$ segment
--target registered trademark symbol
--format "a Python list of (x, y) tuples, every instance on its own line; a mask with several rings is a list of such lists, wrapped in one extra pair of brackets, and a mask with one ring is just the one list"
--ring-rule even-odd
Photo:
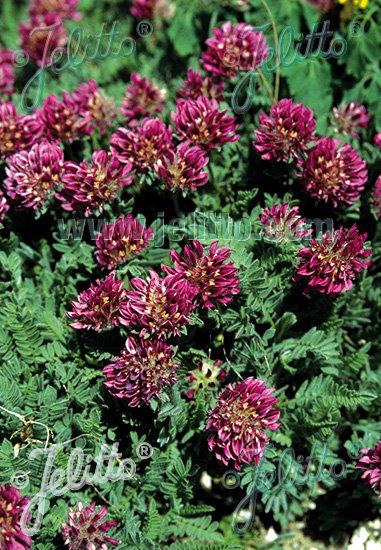
[(357, 37), (362, 35), (364, 32), (364, 26), (362, 22), (360, 21), (354, 21), (350, 26), (349, 31), (349, 35), (353, 37)]
[(137, 34), (141, 37), (148, 37), (152, 34), (153, 30), (153, 26), (151, 22), (147, 21), (143, 20), (145, 21), (140, 21), (137, 26), (136, 29)]
[(29, 486), (29, 475), (25, 472), (19, 471), (12, 475), (11, 482), (11, 484), (19, 489), (24, 489)]
[(233, 489), (237, 488), (240, 484), (240, 480), (238, 474), (234, 471), (230, 471), (224, 473), (222, 480), (222, 484), (225, 488), (229, 489)]
[(23, 50), (18, 50), (14, 51), (14, 59), (15, 65), (19, 67), (23, 67), (27, 65), (29, 61), (29, 55)]
[(148, 443), (143, 443), (139, 444), (136, 450), (138, 457), (142, 459), (148, 459), (152, 457), (153, 453), (153, 447)]

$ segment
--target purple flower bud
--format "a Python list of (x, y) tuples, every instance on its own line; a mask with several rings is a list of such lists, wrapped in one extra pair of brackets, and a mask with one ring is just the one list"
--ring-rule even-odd
[(250, 377), (233, 386), (229, 384), (226, 390), (222, 392), (218, 399), (217, 406), (211, 411), (205, 429), (212, 434), (208, 441), (209, 450), (213, 452), (218, 460), (227, 466), (231, 460), (235, 469), (240, 470), (242, 464), (249, 464), (253, 463), (258, 466), (265, 451), (265, 446), (269, 441), (266, 430), (274, 431), (281, 425), (277, 422), (281, 412), (273, 407), (279, 401), (271, 395), (274, 389), (266, 387), (265, 381)]
[(3, 159), (22, 150), (30, 148), (34, 143), (40, 139), (42, 132), (41, 124), (35, 115), (18, 115), (15, 105), (11, 102), (0, 103), (0, 154)]
[(283, 204), (276, 204), (270, 209), (267, 207), (264, 208), (260, 216), (260, 221), (265, 227), (264, 234), (272, 240), (279, 243), (291, 240), (299, 240), (312, 234), (312, 229), (306, 229), (305, 224), (306, 220), (300, 216), (298, 207), (297, 206), (290, 208), (288, 203)]
[(60, 14), (52, 12), (32, 16), (27, 22), (20, 23), (19, 28), (21, 39), (21, 47), (39, 66), (44, 67), (48, 66), (52, 61), (51, 56), (55, 50), (66, 45), (68, 38), (66, 30), (62, 22)]
[(0, 189), (0, 228), (2, 227), (2, 223), (4, 219), (6, 214), (10, 207), (2, 191)]
[(203, 247), (199, 241), (195, 240), (191, 244), (185, 245), (183, 257), (173, 249), (170, 254), (171, 259), (174, 263), (174, 267), (162, 266), (163, 270), (170, 275), (186, 280), (196, 291), (196, 298), (201, 300), (204, 308), (215, 308), (215, 302), (226, 304), (230, 303), (235, 295), (240, 292), (238, 287), (240, 282), (237, 276), (238, 271), (231, 261), (227, 261), (231, 253), (229, 247), (222, 247), (218, 249), (218, 241), (213, 242), (210, 246), (208, 253), (205, 252)]
[(159, 398), (162, 390), (167, 385), (174, 384), (177, 380), (175, 374), (180, 365), (173, 362), (173, 347), (160, 341), (149, 339), (145, 340), (129, 337), (126, 342), (126, 351), (121, 351), (121, 356), (113, 359), (111, 363), (104, 368), (103, 372), (106, 377), (105, 386), (113, 396), (127, 400), (128, 406), (135, 407), (144, 403), (148, 404), (153, 397)]
[(340, 203), (347, 204), (352, 204), (359, 199), (367, 181), (368, 177), (368, 173), (366, 163), (351, 146), (346, 143), (339, 149), (340, 140), (324, 137), (318, 140), (316, 145), (309, 150), (306, 160), (300, 163), (301, 171), (299, 175), (303, 180), (305, 188), (312, 197), (316, 197), (326, 202), (330, 201), (335, 207)]
[(173, 189), (178, 188), (194, 190), (198, 187), (206, 184), (208, 180), (208, 172), (203, 169), (209, 160), (205, 151), (198, 146), (193, 146), (188, 142), (184, 142), (178, 146), (176, 150), (169, 149), (155, 164), (155, 169), (158, 176), (165, 182), (167, 189)]
[(143, 249), (149, 245), (149, 240), (152, 239), (154, 232), (152, 228), (146, 229), (140, 224), (137, 218), (133, 218), (130, 214), (126, 216), (120, 216), (115, 223), (105, 225), (102, 230), (96, 241), (96, 245), (97, 249), (95, 255), (99, 263), (104, 267), (111, 269), (126, 262), (129, 258), (140, 253)]
[(303, 151), (307, 150), (308, 146), (308, 142), (316, 140), (313, 136), (316, 127), (313, 111), (302, 104), (294, 104), (291, 99), (283, 99), (278, 103), (272, 106), (270, 112), (270, 116), (264, 113), (259, 114), (260, 128), (254, 131), (257, 141), (253, 141), (253, 146), (261, 153), (263, 160), (288, 161), (300, 157)]
[(71, 303), (73, 311), (66, 313), (67, 317), (75, 322), (69, 325), (74, 329), (92, 329), (96, 331), (119, 325), (121, 321), (120, 313), (120, 309), (126, 300), (126, 291), (123, 287), (123, 281), (115, 279), (115, 272), (111, 272), (103, 281), (97, 280), (95, 285), (91, 284), (89, 289), (85, 290), (79, 295), (77, 301)]
[[(366, 448), (360, 450), (361, 456), (356, 466), (357, 469), (365, 470), (361, 477), (375, 490), (380, 491), (381, 489), (381, 442), (378, 442), (374, 449)], [(378, 497), (381, 498), (381, 491)]]
[(13, 200), (19, 208), (32, 208), (36, 211), (40, 209), (58, 186), (62, 172), (62, 168), (64, 163), (64, 155), (62, 149), (56, 144), (44, 139), (34, 145), (30, 150), (17, 153), (7, 159), (7, 164), (6, 171), (7, 177), (4, 181), (4, 189), (8, 196)]
[(342, 227), (337, 230), (330, 233), (324, 233), (319, 241), (315, 239), (310, 241), (310, 246), (299, 250), (297, 257), (300, 261), (297, 267), (297, 274), (294, 278), (295, 281), (308, 281), (305, 293), (313, 289), (328, 295), (333, 295), (350, 290), (353, 285), (353, 281), (357, 279), (362, 269), (369, 267), (371, 261), (366, 259), (373, 253), (371, 249), (364, 249), (363, 245), (367, 238), (367, 234), (360, 234), (355, 223), (348, 231)]
[(15, 53), (7, 49), (0, 49), (0, 94), (11, 95), (15, 92), (13, 88), (15, 79), (14, 71), (15, 57)]
[(188, 372), (189, 375), (187, 379), (191, 388), (186, 392), (187, 398), (192, 398), (198, 391), (202, 390), (206, 391), (215, 389), (217, 385), (225, 380), (227, 373), (226, 369), (221, 369), (220, 365), (223, 364), (221, 360), (212, 361), (204, 359), (201, 359), (198, 364), (197, 368)]
[(142, 77), (137, 73), (131, 73), (131, 85), (127, 87), (125, 95), (121, 103), (121, 112), (125, 118), (125, 122), (128, 126), (135, 127), (141, 119), (161, 113), (165, 104), (165, 90), (160, 89), (154, 85), (153, 81), (149, 81), (146, 77)]
[(381, 219), (381, 174), (377, 179), (375, 185), (373, 193), (373, 205), (376, 210), (377, 217)]
[(101, 522), (108, 512), (106, 506), (102, 506), (98, 512), (95, 512), (95, 500), (88, 507), (84, 507), (81, 502), (77, 502), (77, 509), (70, 509), (67, 523), (61, 525), (62, 534), (65, 539), (65, 545), (70, 546), (69, 550), (108, 550), (110, 544), (117, 547), (119, 540), (105, 535), (109, 530), (117, 525), (117, 521), (115, 520)]
[(178, 94), (186, 99), (196, 99), (203, 96), (211, 100), (215, 100), (219, 102), (223, 100), (224, 81), (216, 77), (202, 76), (201, 71), (195, 71), (190, 67), (187, 72), (187, 80), (183, 82), (182, 87), (178, 90)]
[(3, 550), (29, 550), (32, 546), (32, 539), (22, 531), (21, 522), (21, 518), (25, 509), (29, 503), (29, 497), (21, 497), (20, 490), (7, 484), (0, 486), (0, 548)]
[(78, 8), (79, 0), (31, 0), (29, 9), (28, 10), (29, 15), (33, 17), (34, 16), (45, 15), (49, 13), (54, 13), (58, 16), (63, 20), (65, 19), (76, 20), (81, 18), (81, 14), (75, 10)]
[(207, 150), (217, 147), (229, 142), (234, 142), (238, 140), (240, 136), (234, 133), (238, 126), (235, 122), (235, 118), (228, 116), (226, 110), (219, 111), (219, 103), (215, 100), (210, 100), (205, 97), (201, 96), (194, 100), (190, 99), (189, 100), (179, 99), (177, 102), (177, 112), (172, 114), (172, 118), (175, 124), (180, 140), (188, 140), (199, 145)]
[(117, 108), (113, 100), (105, 96), (99, 89), (97, 83), (93, 80), (89, 80), (89, 82), (80, 84), (79, 89), (72, 91), (72, 97), (77, 106), (79, 116), (85, 121), (81, 127), (81, 131), (85, 134), (92, 135), (97, 128), (101, 136), (105, 135), (107, 128), (111, 127), (113, 122), (117, 117)]
[(336, 0), (304, 0), (309, 4), (310, 4), (318, 9), (323, 13), (326, 13), (332, 9), (336, 4)]
[(56, 193), (56, 197), (64, 203), (62, 206), (65, 210), (71, 211), (76, 210), (83, 210), (86, 217), (90, 215), (91, 212), (96, 211), (102, 212), (105, 204), (111, 201), (116, 195), (119, 188), (130, 185), (132, 181), (130, 174), (130, 165), (121, 163), (109, 153), (97, 150), (93, 152), (91, 164), (85, 160), (78, 164), (73, 161), (68, 161), (64, 163), (64, 175), (62, 176), (63, 188), (60, 192)]
[(348, 104), (341, 103), (338, 108), (334, 107), (332, 111), (333, 113), (333, 125), (336, 133), (340, 133), (346, 136), (358, 137), (358, 130), (361, 128), (367, 128), (369, 121), (369, 117), (364, 106), (360, 106), (358, 102), (351, 102)]
[(44, 133), (49, 139), (57, 141), (64, 141), (71, 142), (78, 138), (84, 127), (88, 121), (82, 119), (80, 115), (78, 105), (68, 93), (64, 91), (62, 91), (63, 101), (61, 101), (53, 94), (49, 95), (44, 101), (41, 109), (37, 114), (41, 124), (42, 124)]
[(150, 19), (169, 20), (173, 17), (175, 10), (175, 4), (170, 2), (169, 0), (134, 0), (133, 5), (130, 10), (130, 12), (135, 18), (140, 19)]
[(137, 278), (131, 280), (132, 291), (127, 292), (127, 300), (121, 307), (122, 324), (140, 329), (140, 338), (149, 333), (159, 339), (165, 339), (171, 334), (177, 336), (181, 335), (182, 328), (190, 322), (189, 314), (195, 309), (195, 289), (185, 280), (170, 276), (161, 279), (155, 271), (150, 270), (150, 277), (147, 281)]
[(207, 49), (202, 55), (200, 62), (205, 70), (219, 76), (225, 76), (233, 79), (240, 71), (253, 71), (262, 65), (268, 54), (268, 46), (263, 33), (256, 31), (251, 25), (244, 23), (239, 23), (235, 26), (229, 21), (224, 23), (221, 27), (212, 29), (214, 37), (206, 40)]
[(159, 118), (146, 118), (142, 121), (141, 125), (133, 130), (130, 129), (120, 128), (111, 136), (110, 144), (111, 150), (117, 159), (123, 163), (131, 163), (133, 171), (139, 175), (147, 170), (151, 170), (156, 162), (160, 159), (163, 154), (173, 147), (171, 128), (166, 126)]

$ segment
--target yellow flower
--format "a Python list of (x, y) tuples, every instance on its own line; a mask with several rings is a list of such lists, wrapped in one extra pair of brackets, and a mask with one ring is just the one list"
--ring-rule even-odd
[(369, 0), (338, 0), (339, 2), (339, 4), (351, 4), (355, 7), (360, 7), (358, 8), (364, 9), (367, 7), (368, 3)]
[(344, 6), (340, 14), (340, 17), (341, 21), (346, 21), (352, 18), (354, 9), (358, 8), (363, 9), (365, 9), (368, 5), (369, 0), (338, 0), (338, 3), (344, 5)]

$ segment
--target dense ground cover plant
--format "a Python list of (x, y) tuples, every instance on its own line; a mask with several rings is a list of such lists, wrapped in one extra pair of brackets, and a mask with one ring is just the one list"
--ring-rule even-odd
[(69, 0), (2, 1), (1, 5), (0, 92), (0, 359), (0, 547), (5, 549), (210, 548), (268, 548), (267, 528), (277, 532), (269, 547), (287, 547), (297, 519), (315, 541), (345, 549), (356, 526), (379, 515), (381, 483), (380, 359), (381, 355), (380, 286), (381, 202), (380, 1), (244, 0), (134, 0)]

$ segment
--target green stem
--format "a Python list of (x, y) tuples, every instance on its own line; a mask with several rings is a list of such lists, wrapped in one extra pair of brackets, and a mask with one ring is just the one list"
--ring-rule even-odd
[(364, 17), (361, 22), (362, 23), (362, 27), (364, 30), (365, 25), (373, 16), (379, 9), (378, 7), (375, 7), (368, 12)]
[(272, 102), (275, 103), (275, 99), (270, 85), (263, 73), (260, 69), (257, 69), (258, 74), (271, 99)]
[(275, 103), (278, 101), (280, 85), (280, 71), (279, 48), (278, 35), (275, 21), (271, 11), (268, 5), (266, 0), (261, 0), (262, 4), (264, 7), (270, 19), (272, 26), (274, 39), (275, 57), (276, 69), (275, 80), (275, 84), (273, 98), (273, 102)]
[(219, 187), (219, 186), (215, 177), (214, 171), (213, 171), (211, 159), (210, 160), (208, 164), (208, 168), (210, 179), (211, 182), (215, 190), (216, 190), (218, 194), (219, 196), (221, 191)]
[(210, 21), (209, 25), (208, 36), (211, 35), (212, 30), (216, 25), (219, 13), (219, 9), (217, 7), (217, 9), (213, 11)]
[(176, 215), (177, 219), (181, 217), (181, 212), (178, 199), (178, 192), (176, 191), (174, 191), (173, 196), (173, 202)]

